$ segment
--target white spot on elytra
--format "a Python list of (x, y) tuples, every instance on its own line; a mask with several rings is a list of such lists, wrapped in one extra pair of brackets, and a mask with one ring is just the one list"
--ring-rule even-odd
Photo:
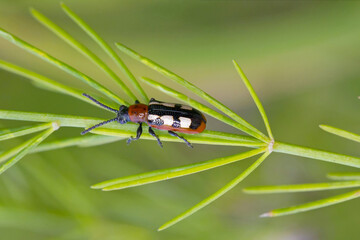
[(159, 104), (159, 102), (156, 102), (152, 101), (154, 102), (149, 102), (148, 106), (149, 105)]
[(148, 120), (152, 121), (160, 117), (157, 115), (151, 114), (149, 115), (148, 116)]
[(160, 105), (164, 105), (163, 106), (175, 108), (175, 104), (171, 103), (160, 103)]
[(172, 125), (174, 121), (174, 120), (173, 116), (169, 115), (163, 115), (165, 116), (161, 116), (160, 119), (162, 119), (164, 121), (164, 125), (171, 126), (172, 126)]
[(179, 108), (186, 110), (193, 110), (193, 108), (189, 106), (185, 105), (183, 105)]
[(180, 123), (181, 128), (189, 128), (191, 124), (191, 122), (192, 122), (190, 118), (184, 117), (179, 117)]

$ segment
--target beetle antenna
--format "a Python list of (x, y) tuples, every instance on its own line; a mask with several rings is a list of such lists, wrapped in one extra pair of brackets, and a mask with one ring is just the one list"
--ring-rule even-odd
[(111, 111), (112, 111), (116, 113), (120, 112), (119, 111), (108, 106), (100, 102), (89, 95), (85, 93), (81, 94), (86, 97), (102, 107)]
[(96, 128), (106, 124), (117, 120), (117, 117), (112, 119), (104, 121), (93, 126), (87, 129), (85, 129), (82, 133), (81, 131), (81, 135), (83, 135)]

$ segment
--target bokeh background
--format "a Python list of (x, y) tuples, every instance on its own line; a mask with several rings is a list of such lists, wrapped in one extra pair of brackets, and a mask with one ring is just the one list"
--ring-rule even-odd
[[(258, 128), (264, 130), (260, 116), (232, 65), (231, 60), (236, 59), (244, 70), (264, 104), (276, 139), (281, 141), (359, 156), (359, 145), (331, 135), (320, 130), (318, 124), (328, 124), (359, 133), (360, 102), (357, 98), (360, 94), (360, 1), (160, 1), (78, 0), (64, 2), (85, 20), (108, 42), (121, 42), (176, 72), (229, 106)], [(241, 192), (243, 187), (270, 184), (287, 184), (326, 181), (326, 172), (355, 170), (350, 168), (323, 162), (274, 153), (259, 169), (236, 188), (211, 205), (166, 231), (156, 232), (157, 227), (214, 192), (246, 168), (253, 159), (201, 173), (172, 180), (114, 192), (103, 192), (89, 189), (89, 185), (108, 179), (158, 169), (187, 164), (240, 152), (242, 148), (196, 145), (193, 150), (180, 143), (165, 143), (161, 150), (154, 141), (141, 140), (126, 146), (124, 141), (91, 148), (69, 148), (28, 156), (0, 177), (0, 239), (288, 239), (356, 239), (359, 234), (359, 199), (331, 207), (296, 215), (262, 220), (258, 215), (271, 209), (302, 203), (341, 193), (341, 191), (269, 195), (247, 195)], [(110, 65), (115, 66), (104, 54), (61, 10), (58, 1), (40, 0), (0, 0), (0, 26), (14, 34), (88, 74), (121, 95), (121, 91), (98, 69), (33, 19), (28, 11), (30, 6), (35, 8), (63, 27), (105, 59)], [(111, 116), (106, 112), (70, 97), (36, 88), (28, 80), (0, 70), (0, 109), (6, 109), (103, 117)], [(0, 58), (30, 69), (69, 85), (88, 90), (81, 82), (0, 38)], [(137, 77), (148, 76), (160, 80), (164, 78), (121, 54)], [(51, 139), (78, 136), (80, 129), (60, 129)], [(207, 129), (233, 132), (234, 130), (210, 118)], [(159, 92), (145, 86), (150, 96), (166, 100), (172, 100)], [(0, 127), (21, 126), (29, 123), (0, 120)], [(1, 142), (0, 150), (8, 149), (24, 139)], [(171, 83), (165, 82), (181, 91), (186, 91)]]

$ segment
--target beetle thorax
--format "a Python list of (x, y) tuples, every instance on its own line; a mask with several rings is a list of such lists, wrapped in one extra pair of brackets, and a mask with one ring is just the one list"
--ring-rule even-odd
[(140, 122), (146, 122), (147, 117), (148, 113), (148, 106), (144, 104), (134, 104), (129, 107), (128, 114), (131, 122), (139, 123)]

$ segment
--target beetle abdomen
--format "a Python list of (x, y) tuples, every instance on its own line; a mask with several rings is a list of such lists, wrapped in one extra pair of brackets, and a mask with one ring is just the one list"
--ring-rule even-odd
[(159, 102), (161, 101), (151, 100), (148, 106), (148, 123), (150, 126), (158, 129), (174, 131), (179, 131), (190, 134), (199, 133), (205, 129), (206, 121), (205, 117), (197, 110), (189, 106), (179, 104), (167, 103)]

